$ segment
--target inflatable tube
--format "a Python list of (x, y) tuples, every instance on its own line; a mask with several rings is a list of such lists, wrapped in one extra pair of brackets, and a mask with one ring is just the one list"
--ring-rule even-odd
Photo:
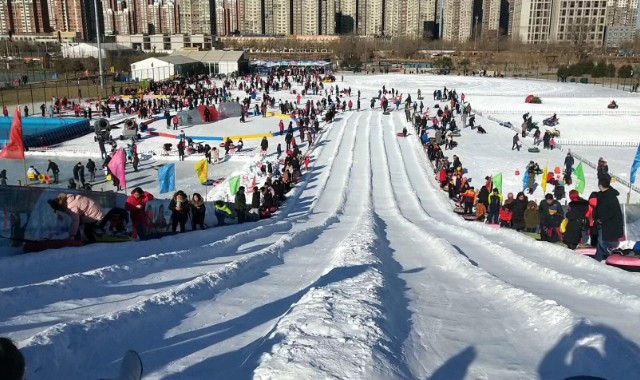
[(615, 254), (613, 254), (606, 259), (606, 264), (630, 271), (640, 271), (640, 256), (626, 256)]
[(398, 137), (405, 137), (410, 134), (407, 133), (407, 135), (403, 134), (405, 133), (399, 132), (397, 134)]
[(462, 135), (459, 133), (452, 133), (451, 136), (454, 137), (459, 137)]
[(462, 218), (467, 221), (478, 221), (478, 219), (475, 214), (461, 214)]
[(576, 248), (575, 251), (583, 255), (590, 256), (595, 256), (596, 252), (596, 247), (584, 247), (580, 248)]
[(528, 152), (533, 153), (539, 153), (540, 151), (540, 149), (536, 147), (533, 147), (528, 149)]

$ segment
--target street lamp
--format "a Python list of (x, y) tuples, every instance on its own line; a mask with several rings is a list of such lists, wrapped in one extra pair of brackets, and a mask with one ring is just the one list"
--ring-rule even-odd
[(97, 0), (94, 0), (94, 6), (96, 25), (96, 34), (98, 53), (99, 67), (100, 89), (104, 90), (103, 67), (103, 60), (101, 47), (100, 36), (99, 19), (98, 4)]

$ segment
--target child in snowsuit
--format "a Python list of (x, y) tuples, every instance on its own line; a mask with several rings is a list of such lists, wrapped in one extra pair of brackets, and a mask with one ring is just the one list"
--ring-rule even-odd
[(498, 189), (494, 188), (492, 193), (489, 197), (488, 218), (486, 223), (494, 224), (498, 224), (499, 215), (501, 207), (502, 201), (502, 197), (499, 193)]
[(540, 223), (538, 210), (538, 206), (535, 201), (531, 200), (527, 203), (527, 207), (524, 213), (524, 218), (525, 232), (529, 232), (531, 233), (536, 232)]
[(544, 216), (541, 225), (540, 240), (555, 243), (563, 240), (563, 237), (560, 228), (563, 218), (562, 214), (559, 213), (560, 206), (553, 204), (548, 207), (548, 214)]

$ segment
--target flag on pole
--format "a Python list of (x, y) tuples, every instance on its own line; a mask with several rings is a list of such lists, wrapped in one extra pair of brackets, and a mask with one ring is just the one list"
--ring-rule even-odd
[(201, 184), (205, 184), (208, 180), (208, 162), (206, 159), (202, 159), (196, 163), (194, 167), (198, 178)]
[(176, 191), (175, 182), (175, 165), (176, 164), (172, 163), (161, 166), (158, 172), (158, 178), (160, 190), (159, 192), (162, 193), (172, 192)]
[(541, 182), (541, 186), (544, 193), (546, 193), (547, 183), (548, 167), (546, 164), (542, 175), (543, 177)]
[(116, 152), (111, 160), (108, 165), (108, 168), (112, 175), (118, 179), (120, 187), (125, 188), (126, 186), (126, 176), (125, 172), (126, 160), (126, 156), (124, 148), (119, 148)]
[(240, 185), (241, 180), (240, 176), (235, 176), (230, 178), (229, 179), (229, 186), (231, 194), (234, 195), (238, 192)]
[(576, 168), (574, 172), (577, 178), (575, 188), (576, 191), (581, 194), (584, 192), (586, 184), (585, 179), (582, 163), (581, 161), (578, 166)]
[(638, 149), (633, 163), (632, 163), (630, 175), (630, 183), (633, 184), (635, 183), (636, 175), (637, 170), (640, 168), (640, 146), (638, 146)]
[(21, 114), (17, 107), (15, 113), (11, 126), (9, 142), (0, 152), (0, 158), (18, 160), (25, 160), (24, 147)]
[(525, 173), (523, 177), (523, 191), (527, 189), (528, 187), (529, 178), (530, 178), (529, 172), (526, 168), (525, 170)]
[(499, 173), (493, 177), (493, 188), (497, 188), (500, 194), (504, 193), (503, 192), (502, 185), (502, 173)]

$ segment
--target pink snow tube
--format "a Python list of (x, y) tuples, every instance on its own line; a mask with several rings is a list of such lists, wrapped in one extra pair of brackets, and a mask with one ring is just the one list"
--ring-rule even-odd
[(575, 251), (583, 255), (590, 256), (595, 256), (596, 252), (596, 248), (594, 247), (586, 247), (584, 248), (576, 248)]
[(613, 254), (606, 259), (606, 264), (609, 265), (618, 267), (626, 270), (633, 271), (640, 271), (640, 256), (626, 256), (615, 254)]

